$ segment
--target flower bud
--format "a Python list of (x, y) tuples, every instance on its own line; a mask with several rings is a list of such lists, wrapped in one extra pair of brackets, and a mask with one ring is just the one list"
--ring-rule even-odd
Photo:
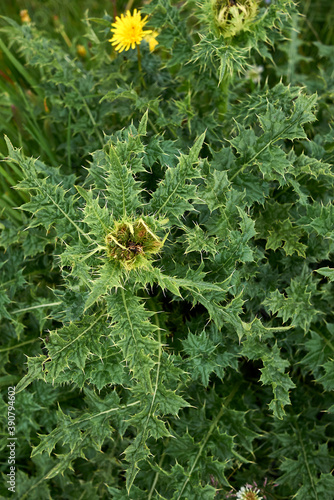
[(217, 26), (225, 38), (230, 38), (238, 35), (241, 31), (248, 30), (256, 15), (258, 10), (258, 0), (213, 0), (213, 7), (215, 14)]
[(79, 44), (76, 47), (78, 56), (83, 57), (81, 58), (85, 58), (87, 54), (86, 48), (83, 45)]

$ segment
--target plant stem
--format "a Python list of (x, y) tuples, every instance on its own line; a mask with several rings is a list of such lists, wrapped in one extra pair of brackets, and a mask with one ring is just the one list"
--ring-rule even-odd
[(138, 44), (137, 46), (138, 64), (138, 68), (140, 75), (141, 82), (143, 86), (143, 88), (147, 88), (143, 77), (141, 61), (141, 57), (140, 48)]
[(159, 135), (159, 131), (158, 130), (150, 118), (148, 118), (148, 121), (149, 123), (156, 135)]
[(58, 305), (62, 304), (61, 303), (60, 301), (57, 302), (41, 304), (34, 306), (28, 307), (21, 309), (16, 310), (11, 313), (13, 314), (19, 314), (23, 312), (29, 311), (45, 307), (50, 307)]
[[(112, 5), (113, 9), (113, 15), (115, 21), (117, 14), (117, 1), (115, 0), (111, 0)], [(129, 10), (128, 8), (125, 10)]]
[[(156, 472), (156, 474), (153, 481), (149, 495), (147, 500), (151, 500), (153, 494), (155, 489), (155, 487), (159, 477), (159, 472)], [(165, 453), (163, 453), (161, 457), (158, 465), (161, 467), (164, 459), (165, 457)]]
[(0, 348), (0, 352), (6, 352), (28, 344), (33, 343), (39, 340), (40, 341), (42, 340), (39, 338), (35, 338), (24, 342), (19, 343), (12, 346), (1, 349)]
[(125, 10), (126, 11), (131, 9), (134, 2), (134, 0), (128, 0)]

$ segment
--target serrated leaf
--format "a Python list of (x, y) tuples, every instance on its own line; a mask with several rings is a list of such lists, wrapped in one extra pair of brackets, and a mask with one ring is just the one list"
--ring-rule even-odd
[(102, 298), (113, 288), (122, 286), (121, 280), (123, 273), (121, 268), (115, 263), (106, 261), (99, 271), (99, 276), (91, 285), (91, 290), (85, 304), (85, 311), (89, 308), (97, 301)]
[(101, 316), (84, 316), (79, 322), (71, 323), (57, 331), (50, 333), (48, 345), (48, 351), (49, 357), (45, 365), (45, 369), (49, 377), (53, 380), (72, 363), (77, 366), (80, 370), (84, 369), (87, 357), (90, 353), (101, 356), (101, 352), (99, 344), (99, 337), (103, 334), (105, 326), (105, 321), (101, 320)]
[(105, 244), (105, 236), (109, 233), (113, 223), (113, 219), (111, 215), (106, 206), (101, 207), (98, 197), (94, 198), (92, 191), (88, 191), (80, 186), (75, 186), (81, 197), (83, 197), (86, 202), (86, 205), (84, 211), (84, 220), (90, 229), (91, 233), (95, 240), (101, 244)]
[(316, 272), (328, 278), (332, 283), (334, 280), (334, 269), (328, 267), (324, 267), (316, 270)]
[(126, 471), (126, 487), (129, 494), (136, 476), (139, 471), (139, 466), (140, 462), (148, 458), (150, 454), (150, 451), (143, 441), (141, 433), (133, 441), (131, 445), (127, 447), (124, 453), (126, 459), (130, 464)]
[(288, 218), (285, 221), (274, 224), (267, 237), (266, 248), (267, 249), (277, 250), (278, 248), (282, 247), (286, 255), (293, 255), (294, 252), (303, 257), (305, 257), (305, 253), (307, 246), (299, 241), (303, 237), (304, 233), (302, 229), (292, 224), (292, 223)]
[(270, 402), (269, 407), (277, 418), (281, 419), (285, 416), (284, 405), (290, 405), (289, 390), (295, 388), (295, 386), (288, 374), (285, 373), (285, 369), (289, 366), (289, 362), (281, 358), (279, 349), (276, 344), (272, 349), (270, 353), (262, 358), (264, 364), (264, 368), (260, 369), (261, 373), (260, 381), (264, 384), (271, 384), (273, 389), (274, 399)]
[(147, 131), (148, 114), (148, 110), (147, 110), (140, 121), (138, 128), (138, 135), (146, 135)]
[(326, 391), (333, 391), (334, 389), (334, 359), (330, 359), (330, 360), (326, 362), (323, 366), (325, 373), (322, 377), (318, 378), (318, 382), (320, 382), (323, 386)]
[(205, 190), (201, 191), (200, 198), (204, 200), (210, 210), (213, 211), (222, 206), (225, 206), (226, 198), (226, 193), (228, 190), (230, 185), (226, 171), (213, 170), (212, 174), (207, 177), (206, 181), (206, 186)]
[(28, 368), (28, 372), (19, 382), (16, 387), (16, 394), (22, 391), (35, 380), (41, 379), (44, 380), (45, 376), (43, 369), (43, 364), (47, 361), (47, 356), (41, 355), (37, 357), (27, 357)]
[(0, 319), (4, 318), (11, 319), (11, 317), (7, 310), (7, 308), (6, 306), (11, 303), (11, 301), (7, 295), (5, 291), (0, 289)]
[(200, 171), (192, 165), (198, 160), (198, 156), (204, 141), (205, 134), (202, 134), (195, 143), (187, 156), (181, 155), (178, 165), (176, 167), (167, 169), (165, 176), (152, 196), (150, 204), (150, 210), (154, 211), (156, 215), (161, 214), (168, 217), (172, 221), (177, 221), (180, 216), (187, 210), (194, 210), (189, 200), (196, 198), (196, 186), (191, 184), (191, 180), (200, 177)]
[(109, 194), (110, 205), (110, 209), (116, 219), (129, 215), (133, 215), (141, 204), (140, 195), (140, 187), (136, 182), (130, 170), (125, 165), (121, 165), (117, 152), (113, 145), (111, 144), (107, 161), (109, 173), (107, 180), (107, 190)]
[(189, 356), (187, 363), (190, 373), (195, 381), (199, 377), (204, 386), (208, 385), (210, 374), (216, 369), (216, 358), (213, 354), (216, 348), (212, 341), (208, 337), (204, 331), (199, 336), (193, 335), (190, 331), (188, 334), (188, 338), (183, 341), (184, 349), (185, 353)]
[(286, 290), (286, 296), (276, 290), (270, 293), (269, 297), (264, 301), (264, 305), (275, 314), (282, 319), (284, 324), (288, 319), (292, 320), (291, 325), (302, 327), (306, 332), (309, 328), (312, 321), (314, 321), (318, 314), (318, 312), (311, 303), (311, 298), (315, 291), (315, 284), (308, 278), (310, 277), (306, 275), (291, 280), (290, 286)]

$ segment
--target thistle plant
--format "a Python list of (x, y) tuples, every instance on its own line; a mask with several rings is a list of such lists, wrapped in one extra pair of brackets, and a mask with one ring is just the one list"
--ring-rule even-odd
[[(332, 499), (333, 369), (333, 154), (333, 40), (319, 41), (325, 36), (316, 20), (311, 30), (307, 20), (310, 13), (290, 0), (208, 0), (177, 2), (153, 0), (149, 3), (115, 2), (104, 15), (81, 12), (75, 28), (60, 18), (57, 30), (42, 31), (37, 10), (2, 18), (1, 39), (1, 182), (0, 258), (1, 384), (6, 390), (1, 401), (1, 450), (3, 482), (0, 493), (4, 498), (31, 499), (199, 500), (234, 498), (245, 500), (301, 498), (328, 500)], [(7, 385), (16, 389), (16, 434), (15, 491), (8, 492)]]

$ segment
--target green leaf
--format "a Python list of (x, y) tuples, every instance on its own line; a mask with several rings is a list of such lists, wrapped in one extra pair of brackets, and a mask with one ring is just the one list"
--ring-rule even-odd
[(8, 297), (5, 291), (0, 289), (0, 319), (4, 318), (11, 319), (11, 317), (7, 310), (6, 306), (11, 303), (11, 301)]
[(110, 439), (113, 431), (109, 421), (113, 414), (121, 409), (118, 405), (119, 400), (117, 395), (114, 393), (107, 395), (104, 400), (100, 399), (97, 395), (90, 396), (87, 390), (89, 406), (91, 410), (87, 412), (82, 412), (81, 416), (74, 419), (67, 415), (60, 409), (57, 412), (58, 426), (49, 434), (40, 436), (41, 440), (38, 446), (33, 448), (32, 457), (45, 451), (50, 454), (58, 442), (68, 446), (72, 453), (76, 453), (76, 456), (83, 456), (83, 449), (93, 446), (95, 449), (100, 451), (103, 444), (106, 439)]
[(328, 238), (332, 240), (334, 239), (334, 205), (330, 204), (324, 205), (319, 203), (315, 203), (307, 207), (307, 216), (301, 217), (298, 223), (300, 224), (304, 224), (307, 230), (307, 227), (311, 228), (318, 234), (323, 237)]
[(105, 244), (105, 236), (109, 233), (111, 228), (113, 224), (113, 220), (112, 216), (104, 205), (102, 208), (98, 197), (94, 198), (92, 191), (88, 191), (80, 186), (75, 186), (81, 197), (83, 197), (86, 202), (86, 205), (84, 211), (84, 222), (87, 224), (91, 231), (90, 235), (94, 236), (94, 239), (101, 244)]
[(318, 380), (323, 386), (326, 391), (333, 391), (334, 389), (334, 359), (331, 359), (324, 364), (323, 367), (325, 371), (325, 374), (320, 378)]
[[(112, 498), (115, 500), (128, 500), (129, 496), (127, 491), (117, 489), (113, 487), (108, 486), (108, 492), (112, 495), (111, 499)], [(147, 500), (147, 492), (140, 489), (134, 485), (132, 483), (131, 490), (131, 498), (134, 500)]]
[(199, 378), (204, 386), (208, 386), (210, 374), (216, 369), (216, 356), (213, 355), (216, 347), (203, 331), (199, 336), (193, 335), (190, 331), (188, 334), (188, 338), (183, 341), (184, 349), (185, 353), (190, 357), (188, 361), (189, 370), (194, 380)]
[(228, 179), (227, 172), (223, 171), (213, 170), (213, 172), (208, 175), (205, 180), (206, 188), (200, 191), (200, 198), (204, 200), (211, 212), (215, 210), (220, 207), (225, 206), (226, 196), (230, 184)]
[(304, 331), (308, 331), (312, 322), (318, 317), (319, 311), (315, 309), (311, 301), (311, 297), (315, 295), (316, 284), (311, 281), (311, 276), (306, 274), (291, 280), (290, 286), (286, 290), (286, 296), (277, 290), (270, 293), (269, 297), (265, 299), (264, 304), (273, 314), (277, 314), (277, 317), (282, 318), (283, 323), (291, 319), (291, 326), (296, 326), (301, 327)]
[(334, 330), (334, 324), (328, 323), (324, 329), (318, 333), (317, 331), (311, 331), (311, 338), (305, 342), (305, 349), (307, 350), (307, 354), (301, 359), (300, 363), (313, 373), (314, 378), (322, 384), (330, 384), (330, 374), (332, 366), (332, 361), (334, 350), (334, 346), (331, 340)]
[(328, 267), (324, 267), (316, 270), (316, 272), (330, 279), (328, 280), (332, 282), (334, 281), (334, 269)]
[(125, 165), (121, 165), (116, 149), (111, 145), (108, 157), (106, 159), (108, 163), (109, 175), (107, 179), (107, 190), (109, 194), (110, 205), (110, 209), (116, 219), (128, 215), (133, 215), (141, 203), (139, 195), (140, 189), (129, 169)]
[(274, 399), (270, 402), (269, 407), (277, 418), (281, 419), (285, 416), (284, 406), (291, 404), (289, 396), (289, 390), (296, 387), (287, 373), (286, 375), (285, 370), (289, 365), (289, 362), (281, 358), (279, 349), (276, 344), (267, 356), (263, 357), (264, 368), (260, 369), (262, 374), (260, 380), (264, 384), (271, 384), (273, 389)]
[(196, 186), (190, 182), (200, 176), (199, 169), (192, 165), (198, 161), (198, 157), (204, 141), (205, 134), (202, 134), (196, 141), (187, 156), (181, 155), (178, 165), (173, 168), (168, 167), (164, 179), (159, 183), (158, 187), (152, 196), (150, 204), (150, 210), (155, 212), (156, 216), (160, 214), (169, 218), (171, 222), (176, 222), (183, 213), (187, 210), (194, 210), (189, 200), (196, 198)]
[(275, 250), (282, 247), (286, 255), (291, 255), (295, 252), (300, 256), (305, 257), (305, 253), (307, 246), (299, 241), (304, 233), (300, 228), (293, 225), (289, 219), (287, 219), (279, 224), (275, 223), (273, 229), (269, 231), (269, 234), (267, 238), (266, 249), (270, 249)]
[(143, 116), (139, 124), (138, 129), (138, 135), (146, 135), (147, 131), (148, 113), (148, 109)]
[[(296, 498), (301, 499), (307, 497), (313, 500), (317, 500), (330, 498), (331, 490), (327, 490), (327, 486), (331, 488), (334, 483), (333, 478), (329, 471), (331, 460), (326, 444), (316, 445), (309, 442), (306, 436), (302, 436), (298, 431), (299, 443), (299, 450), (298, 458), (294, 459), (285, 459), (280, 467), (283, 472), (281, 479), (281, 483), (291, 485), (296, 493)], [(320, 462), (322, 471), (319, 479), (316, 473)], [(328, 472), (325, 472), (327, 468)]]
[(35, 380), (45, 380), (45, 374), (43, 370), (44, 363), (47, 361), (47, 356), (40, 355), (36, 357), (27, 357), (28, 371), (27, 375), (24, 376), (19, 382), (16, 387), (16, 392), (17, 394), (25, 389)]
[(130, 464), (126, 471), (126, 487), (129, 494), (133, 484), (135, 478), (139, 471), (139, 466), (143, 460), (145, 460), (150, 456), (150, 451), (146, 445), (143, 441), (141, 433), (132, 441), (132, 445), (128, 446), (124, 453), (126, 459)]
[(113, 322), (113, 337), (117, 345), (121, 348), (124, 358), (127, 362), (130, 369), (134, 376), (149, 392), (153, 392), (151, 377), (150, 373), (156, 362), (152, 358), (157, 352), (160, 347), (160, 343), (154, 338), (158, 327), (149, 320), (153, 313), (146, 310), (141, 300), (128, 290), (119, 289), (116, 293), (107, 297), (107, 304), (108, 312)]
[(210, 237), (201, 229), (199, 225), (196, 224), (193, 229), (185, 228), (186, 234), (186, 240), (188, 245), (184, 253), (189, 253), (193, 251), (209, 253), (214, 256), (217, 252), (217, 243), (215, 239)]
[(54, 381), (62, 371), (63, 371), (72, 363), (83, 371), (89, 354), (100, 356), (102, 355), (99, 339), (105, 330), (105, 321), (99, 316), (84, 316), (79, 322), (71, 323), (57, 331), (50, 333), (48, 345), (47, 343), (49, 357), (45, 366), (45, 371), (49, 380)]
[(116, 263), (107, 261), (99, 270), (99, 277), (93, 281), (90, 285), (91, 291), (86, 301), (85, 306), (85, 311), (89, 308), (96, 302), (100, 299), (107, 295), (112, 288), (122, 286), (121, 280), (123, 273), (121, 267)]

